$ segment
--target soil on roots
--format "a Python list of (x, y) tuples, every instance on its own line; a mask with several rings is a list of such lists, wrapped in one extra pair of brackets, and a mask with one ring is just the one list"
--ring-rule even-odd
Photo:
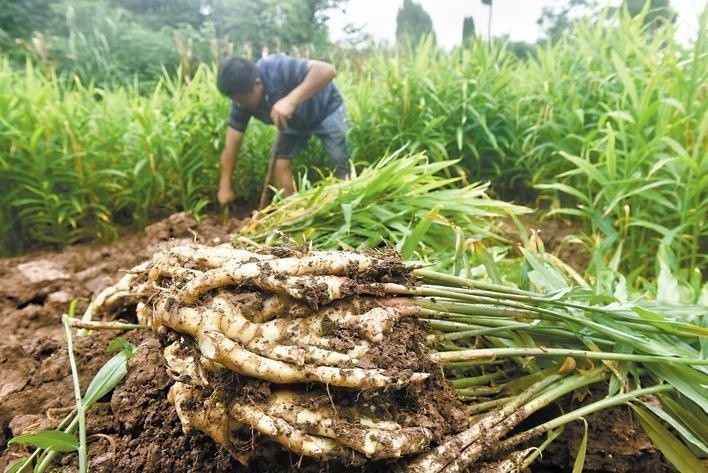
[[(120, 278), (125, 270), (149, 258), (158, 250), (195, 241), (208, 244), (223, 243), (240, 224), (233, 220), (223, 226), (215, 219), (206, 219), (199, 224), (184, 214), (177, 214), (137, 235), (125, 237), (112, 245), (87, 244), (71, 247), (60, 253), (43, 252), (0, 260), (0, 309), (5, 335), (0, 343), (0, 471), (29, 452), (22, 446), (5, 446), (12, 436), (54, 427), (73, 408), (73, 389), (61, 319), (71, 300), (79, 299), (77, 313), (82, 312), (91, 297)], [(184, 433), (173, 406), (167, 401), (167, 391), (172, 383), (163, 361), (161, 341), (150, 331), (133, 331), (125, 333), (97, 332), (74, 340), (82, 387), (86, 387), (96, 372), (112, 355), (105, 350), (113, 338), (121, 336), (140, 347), (129, 363), (128, 375), (120, 385), (91, 409), (88, 416), (90, 471), (95, 472), (178, 472), (390, 471), (390, 464), (380, 463), (354, 468), (333, 464), (324, 465), (290, 454), (272, 442), (259, 444), (259, 457), (247, 468), (240, 466), (229, 453), (200, 432)], [(589, 417), (590, 431), (585, 471), (648, 472), (671, 471), (636, 424), (631, 422), (625, 409), (617, 408)], [(442, 374), (435, 370), (425, 370), (434, 374), (419, 391), (397, 400), (399, 406), (408, 406), (414, 400), (416, 409), (437, 413), (426, 417), (442, 430), (456, 430), (460, 419), (445, 397), (454, 395), (449, 391), (441, 397)], [(582, 425), (569, 427), (533, 467), (533, 471), (570, 471), (582, 434)], [(388, 359), (406, 359), (395, 355), (396, 350), (414, 351), (424, 342), (423, 335), (403, 323), (397, 327), (396, 344), (383, 344), (377, 348), (378, 364)], [(76, 455), (65, 455), (55, 464), (59, 471), (76, 471)]]

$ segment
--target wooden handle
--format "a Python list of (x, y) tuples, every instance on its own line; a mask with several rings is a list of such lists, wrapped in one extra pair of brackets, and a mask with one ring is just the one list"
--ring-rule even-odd
[(281, 134), (279, 129), (276, 134), (275, 140), (271, 148), (269, 155), (269, 159), (268, 170), (264, 181), (259, 203), (258, 210), (263, 209), (267, 204), (268, 194), (270, 182), (272, 180), (276, 157), (275, 155), (277, 150), (278, 143), (280, 139)]

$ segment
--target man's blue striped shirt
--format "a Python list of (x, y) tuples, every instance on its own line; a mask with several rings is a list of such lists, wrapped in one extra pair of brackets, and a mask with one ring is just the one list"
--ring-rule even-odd
[[(308, 60), (295, 58), (284, 54), (265, 56), (256, 62), (264, 88), (264, 94), (260, 104), (254, 109), (241, 108), (232, 102), (229, 124), (233, 128), (240, 131), (245, 131), (252, 115), (264, 123), (273, 124), (270, 115), (272, 106), (279, 100), (287, 95), (304, 80), (308, 70)], [(306, 132), (316, 127), (321, 121), (340, 107), (343, 102), (341, 95), (334, 84), (331, 82), (312, 97), (298, 105), (292, 116), (288, 121), (288, 127), (299, 131)]]

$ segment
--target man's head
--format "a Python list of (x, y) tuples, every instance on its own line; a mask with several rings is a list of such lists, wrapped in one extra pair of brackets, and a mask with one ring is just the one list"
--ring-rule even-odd
[(246, 108), (254, 108), (260, 103), (263, 93), (263, 85), (260, 78), (260, 74), (255, 64), (248, 59), (232, 56), (225, 59), (220, 63), (217, 75), (217, 87), (222, 94), (232, 99), (239, 107)]

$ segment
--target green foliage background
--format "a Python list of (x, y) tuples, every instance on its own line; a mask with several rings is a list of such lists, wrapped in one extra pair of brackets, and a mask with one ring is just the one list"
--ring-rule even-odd
[[(325, 58), (338, 65), (337, 85), (343, 90), (352, 125), (350, 140), (353, 158), (360, 168), (404, 146), (410, 153), (425, 152), (433, 162), (459, 160), (442, 172), (463, 177), (462, 183), (488, 179), (496, 196), (522, 203), (543, 202), (552, 212), (576, 220), (585, 226), (584, 240), (592, 255), (591, 272), (623, 270), (634, 282), (660, 277), (662, 265), (645, 255), (662, 253), (672, 272), (695, 286), (702, 282), (697, 268), (705, 267), (706, 201), (708, 74), (705, 28), (695, 42), (687, 46), (674, 42), (670, 23), (658, 29), (641, 14), (616, 20), (609, 11), (606, 16), (578, 23), (572, 33), (538, 48), (533, 55), (522, 61), (502, 43), (477, 40), (448, 53), (440, 50), (429, 37), (413, 48), (382, 51), (328, 50)], [(111, 47), (90, 52), (88, 39), (77, 50), (96, 59), (76, 62), (73, 76), (41, 55), (21, 67), (8, 55), (0, 64), (0, 253), (9, 254), (42, 244), (59, 246), (93, 238), (113, 238), (121, 227), (140, 228), (152, 220), (178, 210), (199, 211), (214, 204), (218, 172), (218, 158), (227, 121), (228, 101), (217, 95), (212, 65), (183, 61), (174, 74), (165, 70), (157, 82), (136, 80), (109, 87), (81, 77), (101, 76), (90, 67), (104, 62), (105, 77), (128, 76), (120, 69), (125, 51)], [(253, 205), (260, 191), (273, 129), (252, 123), (235, 176), (235, 188), (245, 205)], [(313, 177), (327, 167), (320, 145), (314, 141), (297, 161), (298, 170)], [(144, 27), (145, 37), (135, 43), (150, 45), (149, 35), (164, 34)], [(145, 69), (157, 63), (146, 58)]]
[(5, 51), (13, 64), (21, 66), (28, 56), (46, 73), (70, 78), (75, 74), (85, 83), (91, 82), (101, 87), (140, 84), (142, 92), (148, 93), (164, 73), (191, 76), (199, 64), (213, 64), (225, 55), (235, 53), (258, 59), (264, 51), (325, 50), (329, 47), (326, 25), (326, 11), (339, 5), (344, 0), (217, 0), (207, 3), (197, 0), (93, 0), (29, 1), (0, 0), (0, 50)]

